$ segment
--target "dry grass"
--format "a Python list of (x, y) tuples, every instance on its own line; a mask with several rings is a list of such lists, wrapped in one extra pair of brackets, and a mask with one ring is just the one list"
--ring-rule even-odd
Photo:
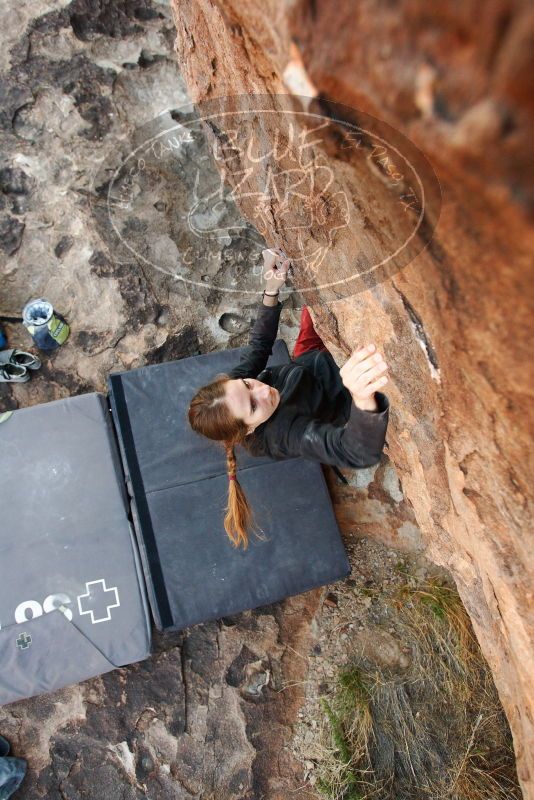
[(398, 633), (411, 650), (411, 666), (399, 674), (378, 667), (361, 660), (340, 673), (335, 692), (321, 700), (325, 714), (321, 731), (324, 756), (318, 768), (317, 788), (331, 800), (502, 800), (520, 799), (510, 733), (489, 669), (481, 654), (467, 614), (455, 589), (436, 578), (414, 586), (412, 578), (394, 597)]
[(368, 744), (373, 735), (373, 722), (370, 707), (371, 690), (364, 680), (361, 672), (356, 666), (341, 673), (338, 678), (337, 692), (331, 700), (321, 697), (321, 704), (325, 713), (323, 731), (323, 741), (329, 738), (329, 742), (324, 744), (324, 763), (327, 767), (319, 778), (317, 788), (330, 798), (349, 800), (360, 800), (376, 796), (376, 781), (372, 770), (365, 767), (368, 757)]

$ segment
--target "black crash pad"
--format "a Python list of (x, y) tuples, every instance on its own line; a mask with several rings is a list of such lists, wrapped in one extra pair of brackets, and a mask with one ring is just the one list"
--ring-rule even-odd
[[(223, 526), (228, 484), (223, 447), (191, 431), (185, 413), (195, 390), (219, 373), (238, 365), (243, 348), (235, 348), (112, 374), (109, 379), (110, 401), (125, 468), (128, 489), (153, 615), (159, 630), (173, 630), (265, 605), (337, 580), (349, 574), (350, 569), (320, 464), (298, 458), (276, 461), (266, 457), (252, 457), (242, 446), (236, 449), (239, 478), (266, 540), (262, 541), (251, 535), (248, 550), (235, 549), (227, 536)], [(288, 362), (289, 356), (285, 342), (276, 339), (268, 365)]]

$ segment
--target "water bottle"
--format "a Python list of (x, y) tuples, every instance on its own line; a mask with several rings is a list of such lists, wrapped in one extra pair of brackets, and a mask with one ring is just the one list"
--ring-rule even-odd
[(28, 302), (25, 306), (22, 313), (24, 325), (31, 335), (37, 347), (42, 350), (55, 350), (67, 340), (70, 330), (69, 326), (63, 316), (54, 310), (52, 304), (41, 298)]

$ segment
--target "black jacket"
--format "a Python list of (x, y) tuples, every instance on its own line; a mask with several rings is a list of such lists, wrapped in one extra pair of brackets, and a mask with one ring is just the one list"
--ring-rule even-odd
[(269, 307), (262, 302), (249, 339), (249, 344), (238, 365), (228, 372), (231, 378), (252, 377), (277, 388), (281, 396), (279, 405), (270, 417), (246, 437), (244, 446), (253, 455), (266, 455), (274, 459), (285, 459), (299, 456), (326, 464), (344, 467), (367, 467), (379, 463), (384, 445), (389, 413), (389, 400), (382, 392), (375, 393), (378, 408), (376, 412), (361, 410), (354, 405), (351, 395), (342, 382), (336, 362), (328, 351), (313, 350), (299, 356), (287, 364), (265, 368), (276, 338), (282, 303)]

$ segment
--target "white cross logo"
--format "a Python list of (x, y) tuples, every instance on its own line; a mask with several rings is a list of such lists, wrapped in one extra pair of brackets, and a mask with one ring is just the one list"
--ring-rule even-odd
[[(100, 579), (86, 583), (86, 593), (77, 597), (79, 611), (80, 615), (90, 614), (92, 624), (96, 624), (102, 622), (111, 620), (111, 609), (120, 606), (118, 590), (116, 586), (110, 589), (106, 588), (105, 579)], [(86, 597), (87, 599), (85, 604), (95, 606), (100, 600), (101, 607), (106, 609), (106, 615), (96, 619), (93, 607), (83, 610), (82, 606), (82, 602)], [(116, 602), (108, 603), (107, 599), (112, 599), (108, 596), (112, 593)], [(97, 586), (102, 587), (97, 590), (90, 588)]]

